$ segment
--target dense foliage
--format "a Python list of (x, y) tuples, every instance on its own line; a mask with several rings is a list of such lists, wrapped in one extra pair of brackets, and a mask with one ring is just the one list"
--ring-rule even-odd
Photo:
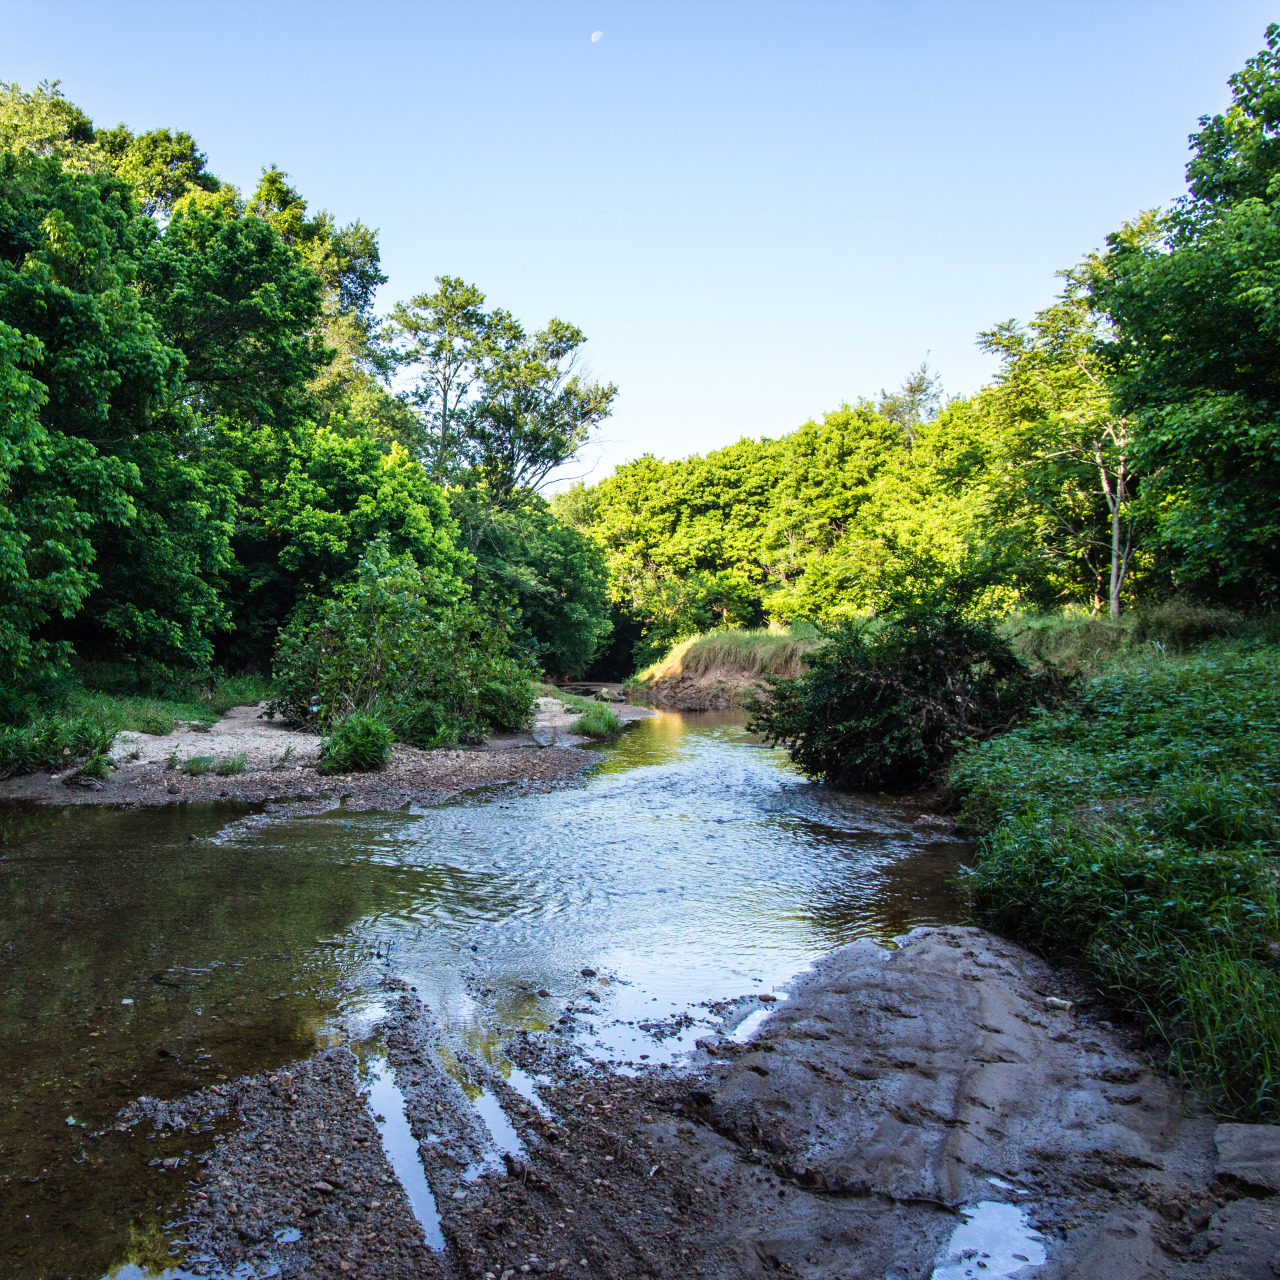
[(384, 541), (373, 542), (351, 580), (343, 583), (309, 615), (298, 613), (280, 635), (274, 667), (277, 694), (269, 706), (292, 723), (329, 727), (356, 713), (377, 712), (404, 741), (425, 748), (481, 739), (490, 727), (520, 728), (529, 720), (534, 694), (531, 670), (510, 652), (501, 622), (475, 605), (459, 580), (421, 569), (411, 555), (392, 556)]
[(1050, 671), (1036, 672), (1023, 662), (989, 619), (969, 615), (959, 603), (932, 599), (899, 607), (873, 620), (850, 620), (835, 629), (823, 645), (807, 656), (807, 672), (797, 677), (769, 677), (766, 695), (755, 702), (750, 728), (789, 750), (792, 759), (807, 775), (839, 787), (878, 790), (899, 790), (932, 781), (959, 748), (1012, 728), (1034, 708), (1061, 698), (1064, 683)]
[(1280, 683), (1275, 679), (1280, 650), (1235, 642), (1185, 658), (1151, 656), (1117, 665), (1089, 683), (1075, 705), (961, 754), (949, 774), (964, 820), (985, 834), (969, 884), (975, 907), (986, 921), (1041, 948), (1086, 959), (1125, 1003), (1148, 1016), (1172, 1048), (1176, 1065), (1208, 1086), (1221, 1108), (1267, 1124), (1280, 1120), (1280, 979), (1274, 955), (1280, 912), (1274, 868), (1280, 845)]
[[(70, 661), (129, 665), (142, 683), (170, 673), (269, 668), (281, 629), (300, 635), (354, 582), (370, 547), (410, 561), (431, 585), (432, 634), (449, 632), (461, 683), (483, 668), (477, 692), (443, 698), (439, 736), (481, 734), (491, 709), (502, 723), (522, 718), (531, 660), (568, 675), (584, 670), (610, 627), (599, 546), (555, 516), (535, 491), (609, 411), (615, 392), (576, 371), (584, 335), (560, 319), (531, 335), (507, 312), (486, 310), (477, 290), (445, 277), (438, 292), (397, 307), (390, 328), (372, 310), (383, 276), (375, 233), (312, 211), (281, 170), (268, 168), (248, 198), (216, 177), (188, 133), (98, 128), (53, 86), (0, 85), (0, 722), (20, 727), (63, 695)], [(466, 386), (465, 402), (440, 405), (430, 392), (443, 360)], [(416, 393), (392, 392), (392, 376), (406, 364), (420, 375)], [(40, 751), (6, 751), (11, 764)]]

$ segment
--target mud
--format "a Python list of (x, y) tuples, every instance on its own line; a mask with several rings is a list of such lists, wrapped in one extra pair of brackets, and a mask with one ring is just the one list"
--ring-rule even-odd
[(971, 928), (920, 929), (895, 950), (854, 943), (817, 964), (780, 1004), (749, 997), (724, 1003), (724, 1023), (683, 1068), (623, 1075), (584, 1060), (559, 1033), (516, 1034), (504, 1045), (508, 1074), (446, 1041), (413, 990), (388, 977), (380, 1048), (397, 1088), (441, 1217), (444, 1249), (432, 1249), (392, 1173), (365, 1100), (357, 1055), (338, 1047), (285, 1071), (197, 1095), (180, 1106), (142, 1101), (124, 1122), (231, 1124), (197, 1178), (189, 1238), (205, 1267), (278, 1266), (282, 1275), (448, 1276), (498, 1280), (543, 1273), (607, 1277), (923, 1277), (1008, 1276), (1109, 1280), (1273, 1276), (1277, 1250), (1275, 1130), (1218, 1124), (1151, 1072), (1130, 1032), (1112, 1025), (1101, 1005), (1029, 953)]

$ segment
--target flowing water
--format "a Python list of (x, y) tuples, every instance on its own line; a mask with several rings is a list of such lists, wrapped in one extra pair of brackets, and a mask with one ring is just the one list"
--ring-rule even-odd
[(508, 1069), (497, 1047), (504, 1029), (555, 1030), (623, 1069), (667, 1063), (716, 1020), (708, 1004), (778, 989), (813, 959), (861, 935), (888, 941), (914, 926), (958, 917), (952, 881), (963, 848), (927, 817), (884, 798), (831, 794), (796, 775), (783, 754), (759, 748), (734, 714), (662, 715), (634, 724), (579, 786), (542, 795), (495, 791), (436, 809), (294, 817), (196, 805), (157, 811), (0, 811), (0, 1257), (15, 1278), (162, 1274), (184, 1212), (162, 1158), (199, 1159), (214, 1132), (135, 1139), (111, 1128), (117, 1111), (142, 1093), (173, 1098), (212, 1082), (283, 1065), (335, 1040), (367, 1038), (379, 1015), (377, 981), (389, 970), (412, 984), (454, 1041)]

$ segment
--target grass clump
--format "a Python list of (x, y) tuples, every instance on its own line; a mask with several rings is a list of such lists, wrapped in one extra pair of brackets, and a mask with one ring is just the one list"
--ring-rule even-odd
[(1052, 954), (1073, 956), (1088, 963), (1119, 1002), (1142, 1016), (1167, 1045), (1173, 1068), (1200, 1086), (1220, 1111), (1262, 1123), (1280, 1122), (1280, 894), (1276, 876), (1280, 826), (1280, 646), (1219, 641), (1185, 657), (1149, 649), (1122, 659), (1084, 686), (1075, 704), (959, 755), (948, 780), (964, 821), (983, 833), (968, 888), (974, 910), (986, 923)]
[(394, 733), (382, 719), (374, 715), (363, 713), (353, 713), (338, 721), (322, 743), (320, 765), (322, 772), (331, 773), (369, 772), (384, 767), (389, 760)]
[(247, 766), (247, 754), (242, 752), (231, 756), (218, 759), (213, 766), (214, 772), (219, 776), (231, 776), (238, 775), (244, 772)]
[(602, 703), (593, 703), (583, 714), (570, 724), (569, 731), (583, 736), (604, 738), (615, 736), (623, 731), (623, 723), (610, 707)]
[(215, 756), (202, 756), (189, 757), (182, 765), (182, 771), (189, 776), (195, 777), (204, 776), (214, 769), (216, 764)]

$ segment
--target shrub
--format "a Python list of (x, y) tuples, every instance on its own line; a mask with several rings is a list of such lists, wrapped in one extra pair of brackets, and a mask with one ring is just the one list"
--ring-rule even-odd
[(845, 788), (899, 790), (932, 780), (960, 747), (1013, 727), (1036, 706), (1058, 700), (1069, 686), (1054, 669), (1035, 672), (1019, 658), (990, 621), (966, 617), (958, 606), (913, 604), (883, 619), (849, 621), (831, 633), (826, 644), (808, 654), (809, 671), (797, 678), (767, 677), (767, 694), (753, 701), (749, 728), (790, 749), (792, 758), (808, 776)]
[(1171, 1066), (1201, 1086), (1220, 1111), (1265, 1124), (1280, 1121), (1280, 886), (1275, 873), (1280, 817), (1280, 648), (1220, 642), (1189, 658), (1169, 657), (1150, 649), (1127, 656), (1083, 687), (1073, 705), (960, 754), (949, 773), (949, 786), (964, 821), (982, 835), (967, 887), (978, 918), (1045, 951), (1089, 963), (1117, 1003), (1143, 1016), (1168, 1045)]
[(486, 617), (472, 601), (458, 597), (407, 556), (393, 557), (381, 541), (370, 546), (353, 580), (307, 615), (298, 613), (282, 633), (276, 650), (275, 696), (267, 706), (290, 722), (332, 725), (353, 713), (375, 712), (407, 741), (424, 746), (482, 738), (493, 728), (522, 728), (530, 721), (534, 696), (532, 674), (527, 663), (509, 654), (503, 617)]
[(570, 733), (593, 737), (612, 737), (622, 732), (623, 724), (616, 714), (607, 705), (596, 703), (569, 725)]
[(391, 730), (384, 721), (374, 715), (354, 713), (343, 718), (335, 724), (331, 733), (322, 743), (320, 762), (321, 771), (327, 773), (369, 772), (385, 766), (389, 759), (394, 736)]
[(40, 717), (20, 726), (0, 725), (0, 778), (36, 771), (63, 769), (106, 755), (111, 748), (117, 729), (116, 723), (85, 715), (69, 717), (53, 715)]

